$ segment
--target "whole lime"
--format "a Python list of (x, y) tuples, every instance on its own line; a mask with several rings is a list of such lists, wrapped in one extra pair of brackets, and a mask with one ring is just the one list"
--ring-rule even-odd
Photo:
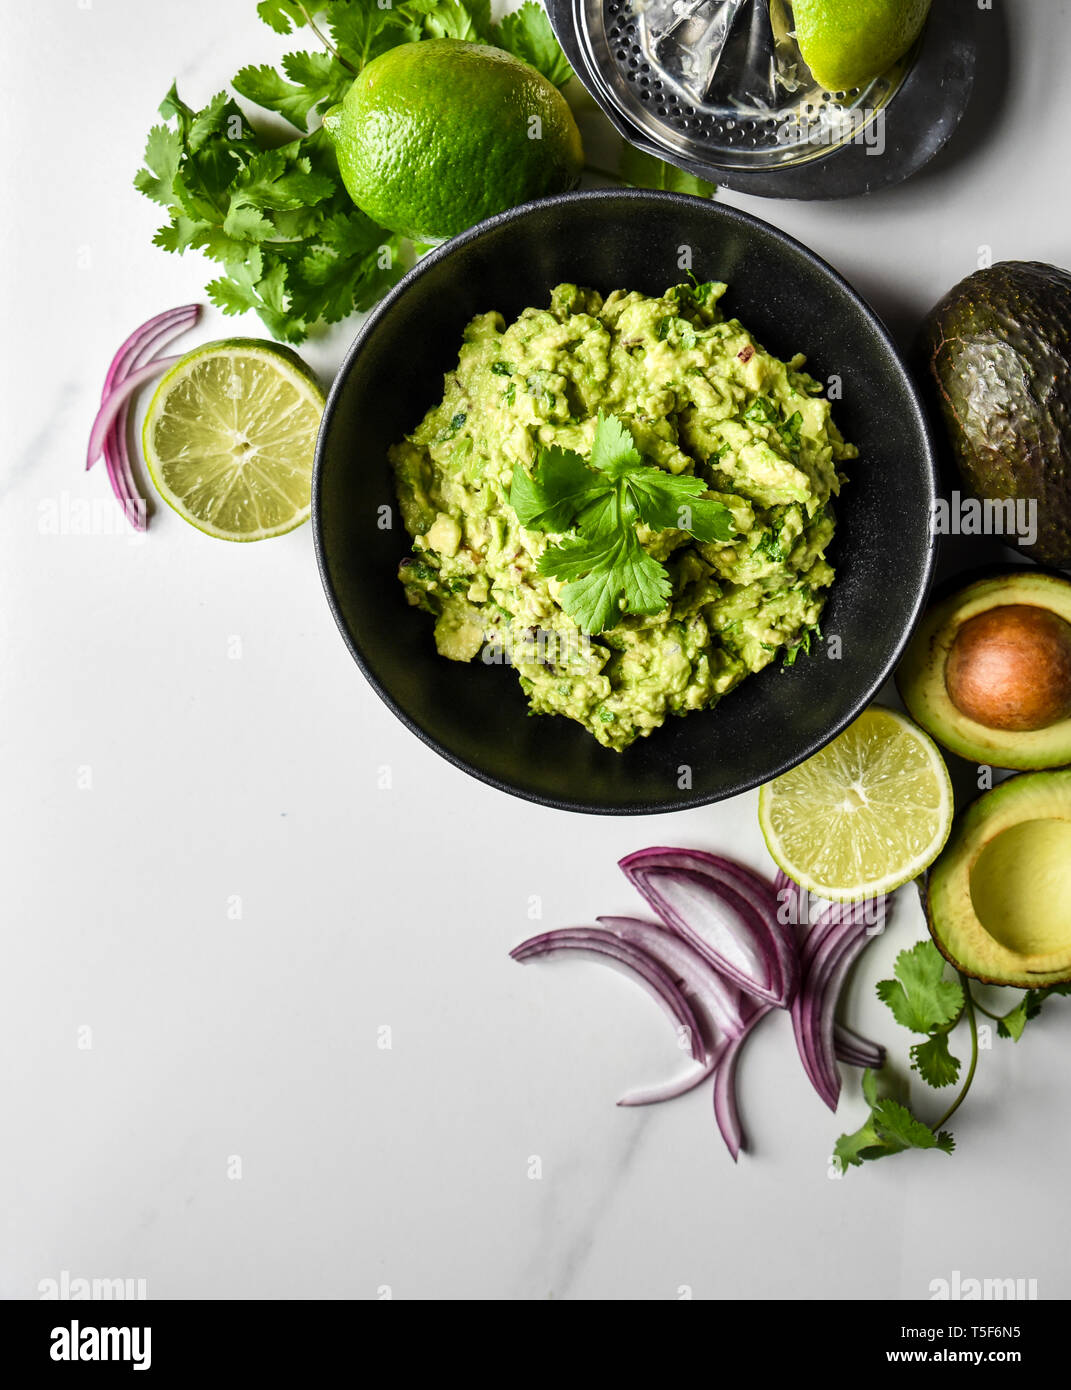
[(327, 111), (323, 124), (334, 144), (343, 181), (356, 206), (385, 228), (418, 239), (433, 240), (454, 235), (486, 217), (526, 201), (572, 188), (578, 181), (584, 158), (579, 131), (562, 94), (533, 67), (503, 50), (462, 40), (435, 39), (403, 44), (380, 55), (361, 71), (341, 103)]
[(930, 8), (930, 0), (794, 0), (793, 13), (797, 43), (816, 81), (832, 92), (847, 91), (864, 85), (881, 74), (906, 53), (920, 33)]

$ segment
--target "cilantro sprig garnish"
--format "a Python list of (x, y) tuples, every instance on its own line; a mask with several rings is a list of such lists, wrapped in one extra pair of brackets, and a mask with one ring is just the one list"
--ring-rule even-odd
[(541, 450), (531, 475), (520, 465), (515, 466), (508, 501), (524, 528), (563, 536), (545, 550), (538, 562), (539, 573), (564, 582), (558, 601), (585, 633), (594, 635), (616, 624), (623, 613), (652, 614), (663, 610), (671, 595), (670, 578), (665, 566), (644, 550), (636, 530), (641, 522), (655, 531), (679, 530), (706, 542), (731, 540), (736, 533), (731, 513), (725, 504), (702, 496), (708, 490), (702, 479), (689, 475), (675, 475), (643, 459), (628, 428), (616, 416), (599, 413), (589, 461), (572, 451), (555, 447)]
[(855, 1133), (842, 1135), (836, 1142), (834, 1155), (842, 1170), (910, 1148), (937, 1149), (951, 1154), (956, 1146), (953, 1137), (947, 1130), (937, 1132), (916, 1117), (906, 1106), (891, 1098), (879, 1099), (877, 1075), (868, 1068), (863, 1074), (862, 1089), (871, 1112), (863, 1125)]
[(923, 940), (909, 951), (901, 951), (897, 958), (893, 979), (878, 982), (876, 989), (878, 996), (891, 1010), (898, 1023), (914, 1032), (927, 1034), (955, 1024), (964, 1006), (964, 989), (960, 983), (944, 979), (945, 961), (932, 942)]
[(956, 1142), (944, 1127), (965, 1100), (976, 1074), (980, 1049), (978, 1014), (996, 1022), (998, 1036), (1019, 1041), (1027, 1023), (1038, 1016), (1047, 997), (1071, 994), (1071, 984), (1026, 991), (1015, 1006), (1003, 1015), (993, 1013), (974, 997), (970, 980), (960, 972), (955, 980), (946, 978), (946, 962), (929, 938), (898, 954), (893, 977), (876, 985), (877, 996), (889, 1007), (898, 1023), (926, 1039), (910, 1046), (911, 1067), (931, 1089), (940, 1090), (957, 1083), (963, 1064), (951, 1051), (950, 1034), (963, 1022), (967, 1022), (971, 1056), (959, 1093), (932, 1126), (917, 1116), (902, 1100), (879, 1096), (879, 1077), (869, 1070), (863, 1073), (863, 1093), (871, 1112), (860, 1129), (837, 1139), (833, 1155), (842, 1170), (910, 1148), (936, 1149), (951, 1154)]

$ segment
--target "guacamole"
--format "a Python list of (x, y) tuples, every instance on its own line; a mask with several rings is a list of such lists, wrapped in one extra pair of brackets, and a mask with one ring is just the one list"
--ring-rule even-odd
[[(668, 716), (711, 707), (752, 672), (808, 649), (835, 573), (825, 557), (836, 526), (831, 502), (843, 481), (838, 465), (858, 453), (838, 432), (821, 384), (803, 371), (803, 355), (784, 362), (767, 353), (738, 321), (720, 316), (721, 283), (670, 287), (661, 298), (617, 290), (607, 296), (566, 283), (554, 289), (548, 309), (526, 308), (511, 325), (496, 311), (477, 315), (466, 328), (456, 368), (445, 377), (444, 397), (391, 453), (402, 517), (414, 548), (399, 570), (409, 601), (433, 614), (436, 648), (446, 659), (512, 663), (534, 713), (562, 715), (580, 722), (604, 746), (618, 751), (660, 726)], [(608, 629), (588, 637), (559, 604), (563, 584), (538, 572), (539, 558), (556, 537), (523, 528), (508, 500), (515, 466), (531, 471), (550, 445), (589, 457), (599, 413), (612, 414), (626, 425), (646, 463), (703, 479), (707, 496), (729, 507), (735, 533), (729, 541), (701, 542), (684, 532), (638, 526), (639, 543), (669, 571), (672, 598), (656, 615), (625, 613)]]

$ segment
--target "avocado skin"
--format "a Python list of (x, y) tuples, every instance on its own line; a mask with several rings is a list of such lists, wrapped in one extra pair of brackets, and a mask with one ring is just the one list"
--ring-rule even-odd
[(981, 499), (1038, 499), (1038, 536), (1032, 547), (1007, 539), (1029, 558), (1063, 569), (1071, 568), (1071, 273), (1044, 263), (1006, 261), (972, 274), (951, 290), (930, 313), (924, 327), (925, 356), (960, 474), (968, 487)]

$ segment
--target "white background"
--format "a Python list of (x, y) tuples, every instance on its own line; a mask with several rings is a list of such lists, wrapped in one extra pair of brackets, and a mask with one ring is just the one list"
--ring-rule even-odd
[[(150, 1296), (284, 1296), (554, 1298), (792, 1297), (925, 1297), (935, 1277), (1036, 1277), (1042, 1298), (1071, 1294), (1061, 1234), (1067, 1212), (1071, 1011), (1056, 1004), (1030, 1037), (984, 1054), (977, 1088), (956, 1123), (956, 1155), (909, 1154), (832, 1181), (827, 1160), (835, 1136), (861, 1119), (854, 1074), (836, 1117), (809, 1090), (785, 1015), (767, 1021), (744, 1056), (738, 1079), (753, 1151), (734, 1168), (714, 1131), (708, 1089), (646, 1113), (614, 1108), (616, 1095), (679, 1064), (667, 1020), (629, 981), (586, 962), (518, 967), (506, 951), (530, 932), (638, 907), (614, 863), (621, 854), (658, 841), (724, 849), (767, 868), (753, 797), (663, 819), (584, 819), (522, 803), (465, 778), (407, 733), (367, 687), (335, 630), (317, 578), (310, 529), (248, 548), (213, 542), (161, 508), (143, 545), (126, 532), (42, 534), (42, 518), (108, 495), (104, 469), (83, 473), (84, 443), (110, 355), (133, 326), (165, 307), (203, 297), (207, 262), (164, 255), (149, 243), (160, 213), (130, 186), (156, 106), (175, 75), (185, 98), (200, 105), (240, 67), (286, 51), (244, 0), (7, 0), (3, 57), (3, 147), (14, 168), (2, 225), (5, 438), (0, 553), (3, 845), (0, 1005), (5, 1220), (0, 1291), (24, 1298), (58, 1275), (146, 1278)], [(994, 257), (1067, 261), (1069, 197), (1063, 120), (1071, 10), (1062, 0), (1012, 5), (1006, 89), (988, 59), (965, 127), (949, 151), (908, 185), (863, 201), (805, 206), (730, 197), (814, 246), (867, 295), (906, 342), (922, 314), (991, 247)], [(873, 999), (873, 983), (924, 930), (913, 896), (905, 892), (893, 930), (870, 949), (851, 991), (850, 1020), (903, 1049), (909, 1039)], [(328, 377), (352, 335), (354, 322), (307, 346), (307, 358)], [(213, 310), (196, 340), (233, 331)]]

